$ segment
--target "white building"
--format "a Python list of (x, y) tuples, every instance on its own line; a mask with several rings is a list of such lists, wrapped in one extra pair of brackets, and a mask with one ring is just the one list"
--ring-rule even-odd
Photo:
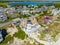
[(54, 7), (56, 6), (50, 6), (47, 8), (52, 9), (56, 8)]
[(26, 33), (29, 34), (36, 31), (41, 27), (37, 22), (35, 19), (36, 18), (31, 18), (27, 19), (23, 19), (21, 24), (20, 25), (21, 29)]
[(41, 10), (47, 10), (48, 8), (48, 7), (44, 5), (44, 6), (41, 7)]
[(6, 8), (5, 10), (8, 15), (9, 16), (13, 17), (17, 17), (19, 15), (14, 13), (15, 12), (16, 12), (15, 8), (13, 7), (9, 8)]
[(57, 15), (58, 11), (57, 9), (53, 9), (52, 12), (53, 15)]
[(23, 6), (23, 9), (27, 9), (27, 6)]
[(58, 16), (57, 14), (60, 13), (60, 10), (54, 9), (52, 11), (53, 16), (53, 20), (56, 20)]
[(4, 8), (2, 7), (0, 7), (0, 14), (3, 14), (4, 12)]
[(29, 14), (29, 10), (22, 10), (21, 13), (24, 14)]

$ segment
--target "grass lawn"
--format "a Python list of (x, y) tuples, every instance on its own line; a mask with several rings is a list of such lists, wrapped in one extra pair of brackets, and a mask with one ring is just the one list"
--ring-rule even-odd
[(59, 32), (60, 34), (60, 25), (58, 23), (54, 23), (54, 21), (52, 26), (52, 24), (48, 25), (49, 29), (48, 27), (48, 32), (44, 33), (46, 34), (47, 33), (51, 35), (54, 41), (56, 36)]
[(18, 26), (17, 25), (18, 32), (13, 35), (13, 37), (16, 37), (23, 40), (23, 38), (24, 40), (26, 36), (27, 36), (23, 30), (20, 30), (22, 29)]
[(7, 36), (3, 42), (3, 43), (0, 44), (1, 45), (6, 45), (8, 41), (14, 40), (13, 39), (13, 37), (9, 36)]
[(5, 7), (6, 7), (8, 3), (6, 2), (0, 2), (0, 6)]

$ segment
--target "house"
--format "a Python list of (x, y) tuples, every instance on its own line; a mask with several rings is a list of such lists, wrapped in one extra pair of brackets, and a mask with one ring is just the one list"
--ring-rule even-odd
[(27, 6), (23, 6), (23, 9), (27, 9)]
[(44, 16), (40, 18), (39, 21), (43, 23), (47, 24), (51, 22), (50, 20), (50, 16)]
[(37, 22), (35, 18), (31, 17), (27, 18), (22, 19), (22, 23), (20, 25), (21, 29), (27, 33), (28, 34), (29, 34), (39, 29), (40, 27), (40, 26)]
[(22, 10), (23, 9), (18, 8), (16, 11), (20, 13)]
[(20, 14), (16, 14), (13, 12), (16, 12), (15, 8), (13, 7), (9, 8), (7, 8), (6, 7), (5, 12), (9, 15), (7, 16), (16, 17)]
[(15, 7), (9, 7), (11, 8), (6, 8), (11, 10), (14, 11), (15, 11)]
[(30, 13), (33, 13), (40, 12), (40, 9), (33, 9), (35, 10), (31, 10)]
[(18, 6), (20, 7), (17, 7), (16, 11), (19, 12), (21, 12), (23, 7), (22, 6)]
[(36, 10), (31, 10), (30, 13), (36, 13)]
[(53, 9), (52, 12), (53, 15), (57, 15), (58, 11), (57, 9)]
[(56, 9), (53, 9), (52, 12), (53, 15), (58, 15), (56, 14), (60, 13), (60, 10)]
[(13, 19), (12, 22), (15, 23), (21, 23), (22, 20), (19, 18), (15, 18), (17, 19)]
[(24, 14), (29, 14), (29, 10), (22, 10), (21, 13)]
[(47, 8), (52, 9), (56, 8), (54, 7), (56, 6), (50, 6)]
[(8, 13), (8, 16), (12, 17), (15, 18), (13, 17), (18, 17), (20, 15), (16, 13), (16, 14), (12, 12), (13, 13)]
[(0, 15), (0, 21), (4, 21), (7, 20), (7, 16), (4, 14), (5, 15), (1, 14)]
[(3, 14), (4, 12), (4, 8), (2, 7), (0, 7), (0, 14)]
[(44, 5), (41, 7), (41, 11), (42, 9), (43, 11), (48, 9), (48, 7)]
[(34, 8), (38, 8), (38, 6), (36, 5), (34, 5)]
[(53, 16), (53, 20), (56, 20), (58, 16), (57, 14), (60, 13), (60, 10), (54, 9), (52, 11)]
[(7, 13), (10, 12), (14, 12), (15, 11), (15, 7), (10, 7), (12, 8), (5, 8), (5, 10)]

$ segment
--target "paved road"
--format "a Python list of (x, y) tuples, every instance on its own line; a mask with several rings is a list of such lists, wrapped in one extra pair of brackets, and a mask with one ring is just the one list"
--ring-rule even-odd
[(12, 23), (12, 21), (11, 21), (4, 23), (0, 23), (0, 27), (7, 25)]

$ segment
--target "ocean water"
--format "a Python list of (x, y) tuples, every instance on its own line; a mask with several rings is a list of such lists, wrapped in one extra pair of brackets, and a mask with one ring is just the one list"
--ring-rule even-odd
[(30, 5), (34, 5), (41, 4), (53, 4), (53, 2), (10, 2), (7, 4), (12, 6), (18, 4)]

